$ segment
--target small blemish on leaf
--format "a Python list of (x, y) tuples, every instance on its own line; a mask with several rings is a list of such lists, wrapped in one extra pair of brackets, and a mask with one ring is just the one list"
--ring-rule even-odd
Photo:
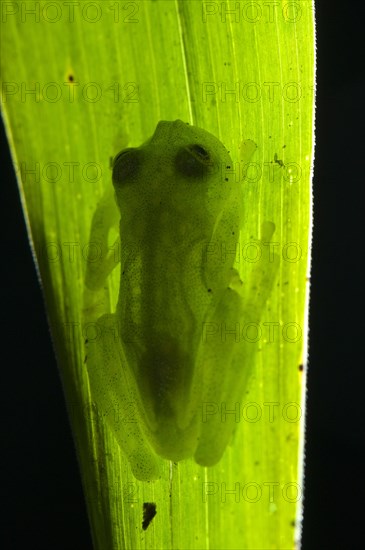
[(302, 372), (304, 368), (303, 364), (300, 364), (298, 368), (299, 371)]
[(281, 167), (285, 167), (285, 166), (282, 160), (280, 159), (278, 159), (277, 153), (275, 153), (274, 158), (274, 162), (278, 164)]
[(155, 516), (157, 512), (156, 509), (156, 504), (154, 503), (146, 502), (144, 503), (143, 504), (143, 517), (142, 526), (143, 530), (146, 530)]

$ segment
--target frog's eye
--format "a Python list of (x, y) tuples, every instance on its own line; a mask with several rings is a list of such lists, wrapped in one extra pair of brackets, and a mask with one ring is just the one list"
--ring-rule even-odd
[(129, 148), (120, 152), (115, 158), (113, 164), (113, 168), (112, 179), (114, 186), (119, 186), (123, 184), (129, 180), (133, 179), (137, 177), (141, 169), (143, 160), (143, 153), (140, 149), (136, 148)]
[(209, 170), (213, 163), (209, 153), (202, 145), (196, 144), (190, 145), (180, 149), (175, 158), (175, 166), (178, 172), (185, 177), (194, 178), (201, 178), (207, 174), (211, 170)]

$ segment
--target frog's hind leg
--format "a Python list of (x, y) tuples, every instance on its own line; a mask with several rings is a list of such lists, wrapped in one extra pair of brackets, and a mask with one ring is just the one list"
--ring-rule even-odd
[(104, 315), (96, 322), (97, 338), (86, 343), (87, 353), (86, 365), (90, 384), (92, 398), (96, 404), (99, 420), (103, 422), (110, 428), (123, 451), (127, 456), (133, 473), (138, 480), (148, 481), (159, 477), (159, 467), (157, 457), (149, 444), (141, 426), (141, 410), (138, 404), (138, 397), (132, 375), (129, 367), (118, 336), (118, 329), (115, 315)]
[[(279, 258), (275, 255), (250, 266), (243, 281), (233, 269), (231, 283), (226, 290), (209, 323), (213, 330), (205, 334), (205, 342), (201, 349), (200, 359), (203, 365), (204, 381), (203, 394), (204, 398), (201, 404), (201, 435), (195, 454), (196, 463), (210, 467), (219, 461), (223, 453), (240, 421), (240, 404), (253, 371), (258, 344), (256, 341), (250, 341), (243, 336), (245, 327), (252, 324), (257, 326), (261, 321), (268, 300), (271, 294), (279, 266)], [(268, 222), (263, 224), (261, 244), (269, 242), (274, 232), (274, 224)]]

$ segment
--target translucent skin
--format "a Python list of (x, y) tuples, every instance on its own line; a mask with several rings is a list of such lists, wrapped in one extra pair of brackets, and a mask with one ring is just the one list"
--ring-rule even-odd
[[(177, 461), (192, 457), (201, 465), (211, 466), (220, 460), (236, 426), (232, 414), (223, 424), (217, 411), (222, 403), (240, 399), (247, 384), (253, 348), (231, 338), (223, 339), (215, 329), (224, 323), (228, 326), (260, 318), (271, 285), (274, 272), (260, 265), (244, 285), (235, 266), (235, 247), (239, 238), (244, 200), (241, 186), (236, 182), (230, 155), (221, 142), (210, 133), (177, 120), (173, 122), (161, 121), (150, 139), (140, 147), (127, 149), (117, 155), (113, 164), (113, 185), (120, 214), (121, 272), (119, 297), (115, 314), (102, 316), (97, 322), (103, 335), (88, 353), (88, 369), (92, 393), (99, 409), (107, 420), (121, 447), (127, 455), (134, 475), (139, 479), (148, 480), (159, 477), (156, 453), (166, 459)], [(135, 422), (122, 422), (111, 412), (129, 402), (134, 404)], [(87, 284), (92, 288), (104, 280), (97, 272), (87, 275)], [(105, 235), (109, 221), (103, 222), (99, 213), (97, 230)], [(113, 336), (110, 326), (118, 326), (118, 337)], [(268, 227), (265, 238), (270, 240), (273, 228)], [(257, 284), (261, 279), (261, 290), (257, 293)], [(222, 248), (231, 252), (222, 255)]]

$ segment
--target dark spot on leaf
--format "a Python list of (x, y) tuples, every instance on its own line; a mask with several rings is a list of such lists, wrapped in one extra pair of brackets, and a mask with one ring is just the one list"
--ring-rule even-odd
[(285, 167), (285, 166), (282, 160), (280, 159), (278, 159), (277, 153), (275, 153), (274, 158), (274, 162), (278, 164), (281, 167)]
[(143, 502), (143, 517), (142, 526), (143, 530), (146, 530), (155, 516), (157, 512), (156, 509), (156, 504), (154, 503), (145, 502), (144, 504)]
[(74, 81), (74, 77), (71, 73), (68, 77), (69, 82), (73, 82)]
[(304, 367), (303, 364), (300, 364), (298, 368), (300, 370), (298, 371), (303, 371)]

